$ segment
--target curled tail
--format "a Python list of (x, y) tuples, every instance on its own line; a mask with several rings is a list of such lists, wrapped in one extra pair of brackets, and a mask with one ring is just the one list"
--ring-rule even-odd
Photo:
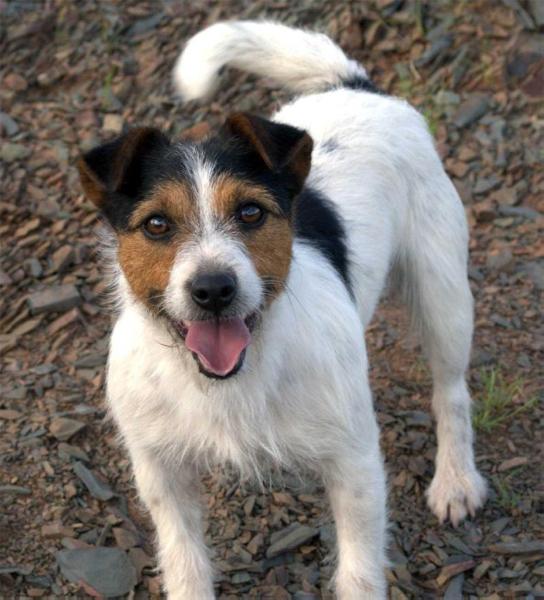
[(364, 89), (372, 88), (365, 69), (357, 62), (348, 58), (338, 46), (326, 35), (293, 28), (273, 22), (238, 21), (218, 23), (208, 27), (191, 38), (178, 58), (173, 73), (173, 82), (185, 101), (208, 97), (216, 88), (219, 70), (226, 65), (245, 71), (272, 78), (289, 90), (298, 93), (312, 93), (343, 85)]

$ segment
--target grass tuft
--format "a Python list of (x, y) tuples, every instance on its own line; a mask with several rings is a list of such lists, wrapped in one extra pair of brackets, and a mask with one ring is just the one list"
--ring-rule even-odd
[(537, 402), (537, 397), (524, 398), (524, 382), (520, 377), (509, 383), (497, 368), (481, 371), (481, 378), (483, 389), (480, 398), (475, 401), (472, 420), (474, 428), (479, 431), (489, 432), (518, 414), (535, 406)]
[(521, 500), (520, 495), (510, 486), (510, 478), (504, 478), (502, 479), (497, 476), (493, 476), (492, 479), (497, 495), (496, 501), (502, 509), (510, 513), (518, 506)]

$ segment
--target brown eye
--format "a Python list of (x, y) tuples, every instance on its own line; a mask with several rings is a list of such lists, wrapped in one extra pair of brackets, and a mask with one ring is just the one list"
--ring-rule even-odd
[(168, 220), (164, 217), (160, 215), (154, 215), (149, 218), (144, 222), (143, 227), (144, 232), (149, 238), (154, 239), (160, 238), (164, 236), (170, 232), (171, 226)]
[(242, 224), (250, 226), (255, 226), (261, 224), (263, 220), (265, 215), (265, 211), (258, 205), (254, 203), (248, 203), (241, 206), (238, 211), (238, 219)]

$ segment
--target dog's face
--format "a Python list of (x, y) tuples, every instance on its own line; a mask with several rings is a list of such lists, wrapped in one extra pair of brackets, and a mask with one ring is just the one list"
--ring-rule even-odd
[(310, 168), (312, 139), (301, 130), (245, 114), (238, 114), (229, 118), (218, 135), (207, 140), (172, 143), (156, 129), (136, 128), (114, 141), (94, 149), (81, 159), (78, 166), (85, 193), (101, 210), (115, 230), (118, 240), (118, 261), (135, 299), (145, 305), (155, 318), (167, 321), (197, 361), (200, 371), (209, 377), (226, 378), (236, 373), (242, 366), (246, 350), (263, 311), (283, 290), (290, 266), (293, 235), (291, 218), (293, 201), (301, 189)]

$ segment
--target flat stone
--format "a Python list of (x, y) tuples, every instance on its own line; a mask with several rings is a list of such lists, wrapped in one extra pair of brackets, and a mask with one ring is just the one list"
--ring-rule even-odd
[(77, 446), (72, 445), (62, 442), (58, 446), (58, 454), (61, 459), (68, 462), (73, 458), (79, 460), (89, 462), (89, 457), (85, 451)]
[(423, 67), (430, 63), (451, 46), (453, 42), (453, 35), (448, 33), (449, 34), (442, 35), (434, 39), (431, 44), (419, 58), (415, 61), (416, 67)]
[(64, 577), (72, 582), (83, 582), (97, 593), (107, 598), (126, 595), (133, 589), (137, 582), (136, 569), (123, 550), (116, 548), (97, 547), (90, 549), (82, 549), (62, 550), (56, 553), (56, 560)]
[(8, 286), (12, 284), (13, 283), (12, 279), (5, 271), (1, 270), (0, 271), (0, 286)]
[(41, 533), (42, 537), (49, 539), (60, 539), (64, 537), (73, 537), (73, 528), (65, 526), (59, 522), (49, 524), (43, 525), (41, 529)]
[(73, 264), (75, 256), (74, 248), (68, 245), (64, 245), (57, 249), (53, 254), (50, 261), (51, 267), (51, 272), (57, 272), (61, 273), (65, 271), (69, 266)]
[(85, 356), (75, 362), (76, 368), (93, 368), (104, 365), (106, 362), (106, 355), (99, 353), (93, 353)]
[(15, 120), (7, 114), (0, 111), (0, 127), (3, 132), (8, 136), (13, 136), (20, 130)]
[(453, 577), (454, 577), (468, 570), (473, 569), (476, 565), (476, 561), (472, 560), (467, 560), (458, 562), (444, 566), (441, 571), (437, 578), (437, 585), (442, 586)]
[(64, 313), (51, 322), (48, 327), (48, 331), (51, 335), (55, 335), (59, 331), (73, 322), (78, 320), (81, 316), (79, 309), (74, 308)]
[(233, 584), (239, 584), (248, 583), (252, 581), (252, 579), (250, 575), (247, 571), (241, 571), (236, 573), (235, 573), (231, 576), (231, 580)]
[(104, 115), (103, 128), (104, 131), (118, 134), (122, 132), (124, 122), (122, 116), (117, 114), (108, 114)]
[(489, 100), (488, 96), (480, 94), (473, 94), (460, 105), (453, 118), (453, 122), (458, 128), (462, 128), (472, 124), (484, 115), (488, 111), (489, 105)]
[(3, 80), (3, 84), (9, 89), (15, 91), (23, 91), (27, 89), (28, 85), (27, 81), (24, 77), (17, 73), (13, 72), (5, 76)]
[(455, 578), (451, 580), (443, 596), (444, 600), (463, 600), (463, 593), (464, 575), (459, 573)]
[(506, 248), (496, 254), (492, 254), (488, 255), (486, 262), (487, 268), (493, 271), (504, 271), (512, 264), (513, 260), (513, 255), (510, 249)]
[(524, 265), (523, 269), (527, 274), (532, 281), (535, 287), (539, 290), (544, 290), (544, 265), (538, 262), (534, 261), (530, 261)]
[(264, 543), (264, 539), (262, 533), (257, 533), (250, 541), (247, 545), (247, 549), (252, 555), (256, 555)]
[(503, 206), (507, 205), (510, 206), (514, 206), (518, 201), (518, 194), (515, 187), (506, 188), (508, 187), (502, 187), (499, 189), (494, 191), (492, 197), (499, 205)]
[(23, 495), (31, 495), (32, 491), (28, 488), (21, 486), (7, 484), (5, 485), (0, 485), (0, 494)]
[(111, 488), (107, 483), (102, 481), (90, 470), (81, 462), (76, 462), (73, 467), (73, 469), (76, 474), (88, 489), (92, 496), (100, 500), (105, 501), (109, 500), (115, 496), (115, 494)]
[(150, 31), (156, 28), (159, 23), (160, 23), (164, 16), (164, 12), (160, 12), (144, 19), (137, 20), (129, 29), (127, 33), (131, 36), (141, 35)]
[(528, 464), (529, 460), (528, 457), (518, 456), (504, 461), (499, 465), (498, 470), (500, 472), (508, 471), (514, 468)]
[(147, 554), (144, 550), (138, 547), (134, 547), (136, 548), (131, 548), (128, 552), (128, 556), (135, 567), (139, 578), (140, 577), (144, 568), (154, 566), (154, 560), (150, 557)]
[(24, 386), (17, 386), (7, 391), (2, 392), (2, 398), (13, 400), (24, 400), (27, 395), (27, 388)]
[(491, 175), (490, 177), (480, 178), (477, 180), (473, 190), (475, 194), (484, 194), (496, 188), (502, 183), (500, 178), (495, 175)]
[(68, 440), (81, 430), (86, 427), (85, 423), (78, 421), (74, 419), (61, 417), (62, 418), (57, 418), (52, 421), (49, 428), (50, 433), (58, 440), (64, 442)]
[(390, 597), (391, 600), (408, 600), (407, 596), (397, 587), (395, 586), (391, 586), (389, 591)]
[(26, 262), (26, 266), (30, 275), (34, 278), (40, 278), (43, 274), (43, 270), (40, 262), (37, 258), (31, 257)]
[(541, 0), (529, 0), (529, 8), (532, 16), (535, 22), (538, 27), (544, 26), (544, 2)]
[(50, 363), (42, 363), (44, 364), (37, 365), (31, 368), (30, 371), (31, 372), (38, 375), (45, 375), (50, 374), (57, 371), (58, 367), (54, 364)]
[(126, 550), (134, 547), (139, 544), (139, 540), (138, 535), (133, 532), (123, 528), (119, 527), (114, 527), (112, 531), (114, 537), (117, 545), (121, 548)]
[(0, 420), (15, 420), (20, 418), (24, 415), (22, 413), (16, 410), (10, 409), (0, 409)]
[(293, 550), (302, 545), (308, 542), (318, 535), (319, 529), (296, 523), (274, 534), (271, 538), (272, 544), (267, 550), (266, 554), (267, 558), (272, 558), (289, 551)]
[(19, 143), (3, 142), (0, 146), (0, 159), (8, 163), (13, 162), (17, 160), (22, 160), (27, 158), (31, 155), (32, 151), (29, 147)]
[(474, 347), (472, 355), (471, 362), (471, 367), (479, 367), (492, 364), (496, 361), (495, 357), (490, 353), (484, 350), (479, 349)]
[(43, 312), (60, 311), (64, 311), (79, 305), (81, 302), (81, 298), (77, 289), (73, 284), (64, 284), (62, 285), (52, 286), (41, 291), (33, 293), (28, 300), (30, 309), (33, 314), (38, 314)]
[(500, 214), (505, 216), (520, 217), (529, 220), (533, 220), (538, 218), (543, 215), (538, 211), (528, 207), (520, 206), (516, 206), (502, 205), (498, 207), (498, 209)]
[(513, 555), (540, 554), (544, 555), (544, 540), (536, 540), (530, 541), (492, 544), (488, 546), (488, 552), (504, 555)]

